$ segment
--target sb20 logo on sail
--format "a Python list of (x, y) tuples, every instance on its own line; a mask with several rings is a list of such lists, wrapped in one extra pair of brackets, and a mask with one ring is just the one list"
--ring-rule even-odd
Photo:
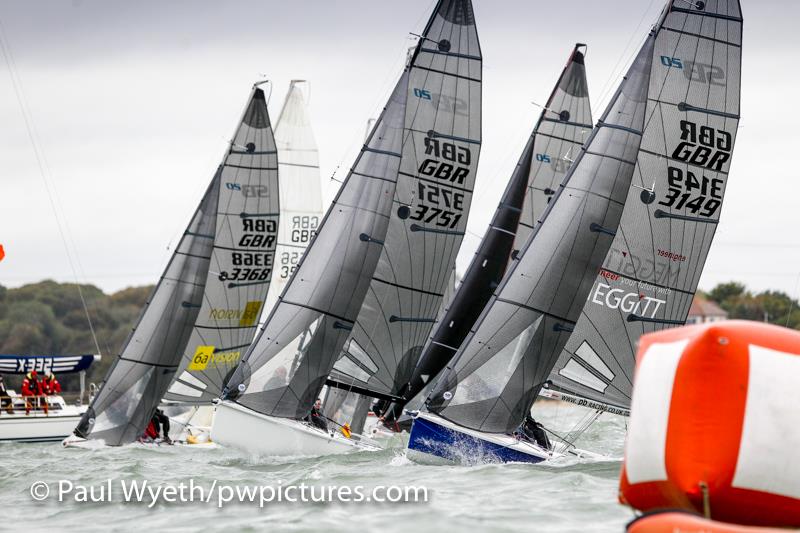
[(723, 86), (725, 78), (725, 72), (721, 67), (704, 63), (696, 62), (684, 61), (679, 58), (661, 55), (661, 61), (664, 66), (682, 70), (686, 79), (690, 81), (695, 81), (712, 85)]

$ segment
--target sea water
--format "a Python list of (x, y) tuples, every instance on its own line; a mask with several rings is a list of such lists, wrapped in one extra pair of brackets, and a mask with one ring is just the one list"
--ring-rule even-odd
[[(567, 458), (545, 465), (483, 463), (464, 458), (465, 465), (434, 466), (418, 464), (405, 457), (402, 437), (396, 437), (387, 450), (321, 457), (274, 458), (249, 456), (234, 449), (187, 446), (146, 446), (135, 444), (116, 448), (66, 449), (59, 444), (0, 444), (0, 529), (100, 531), (133, 530), (232, 531), (236, 530), (421, 532), (428, 531), (478, 531), (621, 532), (634, 513), (616, 501), (625, 427), (624, 419), (605, 414), (586, 431), (576, 444), (606, 457), (589, 459)], [(397, 502), (325, 502), (249, 501), (245, 491), (243, 502), (234, 491), (247, 487), (271, 490), (302, 486), (362, 488), (368, 496), (375, 487), (425, 487), (428, 501)], [(547, 402), (533, 412), (539, 420), (561, 432), (570, 429), (592, 413), (560, 402)]]

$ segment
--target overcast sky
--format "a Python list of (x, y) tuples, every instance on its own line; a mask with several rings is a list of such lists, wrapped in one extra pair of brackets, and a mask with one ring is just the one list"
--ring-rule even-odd
[[(325, 197), (332, 197), (331, 174), (343, 179), (364, 136), (366, 121), (380, 110), (402, 67), (411, 32), (420, 32), (435, 2), (431, 0), (184, 1), (137, 2), (100, 0), (44, 1), (0, 1), (2, 36), (11, 49), (60, 209), (72, 240), (68, 249), (79, 257), (81, 278), (108, 290), (155, 282), (221, 158), (253, 82), (265, 75), (275, 83), (269, 106), (275, 121), (290, 79), (301, 78), (311, 81), (311, 114), (320, 154)], [(741, 280), (755, 290), (780, 289), (796, 295), (800, 269), (800, 210), (796, 155), (800, 150), (796, 25), (800, 17), (800, 1), (744, 0), (742, 115), (721, 222), (699, 287), (708, 289), (720, 281)], [(473, 0), (484, 59), (483, 140), (476, 193), (458, 267), (463, 271), (482, 234), (539, 111), (530, 101), (545, 101), (575, 41), (588, 43), (587, 67), (589, 86), (596, 121), (627, 63), (662, 7), (663, 0), (573, 0), (569, 3), (534, 0)], [(47, 278), (73, 282), (74, 278), (5, 62), (0, 56), (0, 239), (7, 256), (0, 264), (0, 285), (15, 286)]]

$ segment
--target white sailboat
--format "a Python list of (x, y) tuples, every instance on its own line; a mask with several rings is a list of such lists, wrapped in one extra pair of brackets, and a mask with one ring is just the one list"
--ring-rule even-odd
[[(431, 188), (451, 188), (470, 178), (478, 159), (468, 139), (480, 138), (480, 114), (464, 114), (456, 96), (472, 94), (480, 96), (480, 54), (470, 0), (440, 0), (422, 34), (413, 55), (326, 216), (254, 344), (227, 385), (227, 394), (218, 406), (211, 437), (217, 442), (265, 455), (285, 455), (290, 449), (333, 454), (356, 449), (375, 449), (362, 438), (343, 438), (336, 432), (310, 431), (303, 419), (307, 417), (327, 380), (359, 317), (363, 303), (375, 279), (376, 268), (384, 261), (384, 245), (390, 239), (399, 242), (398, 232), (409, 234), (416, 232), (437, 243), (437, 236), (454, 236), (466, 221), (464, 215), (436, 206), (430, 219), (419, 221), (417, 215), (428, 200), (417, 195), (417, 185), (423, 181)], [(435, 221), (441, 226), (433, 232), (434, 217), (446, 213)], [(468, 135), (455, 137), (467, 125)]]

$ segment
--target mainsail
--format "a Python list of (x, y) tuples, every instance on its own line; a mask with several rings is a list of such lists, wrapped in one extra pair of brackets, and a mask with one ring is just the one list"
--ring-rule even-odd
[[(406, 179), (407, 173), (416, 176), (418, 165), (423, 165), (432, 187), (439, 181), (461, 183), (469, 169), (459, 170), (458, 157), (466, 165), (471, 154), (467, 148), (457, 150), (452, 138), (435, 138), (437, 132), (453, 131), (453, 126), (470, 120), (458, 114), (465, 102), (442, 97), (454, 91), (453, 87), (480, 74), (468, 69), (451, 73), (450, 62), (460, 65), (460, 59), (449, 52), (454, 46), (460, 50), (469, 33), (458, 28), (473, 21), (469, 0), (440, 0), (420, 40), (416, 53), (402, 75), (373, 130), (278, 302), (262, 329), (257, 340), (227, 385), (227, 398), (263, 414), (297, 419), (306, 416), (322, 388), (356, 321), (387, 241), (398, 237), (388, 233), (391, 220), (401, 217), (417, 224), (416, 228), (428, 229), (429, 223), (416, 221), (419, 203), (413, 203), (417, 183)], [(451, 209), (436, 208), (429, 222), (437, 221), (449, 227), (440, 231), (459, 231), (459, 219)], [(425, 121), (430, 131), (411, 131), (416, 113), (427, 117), (432, 110), (443, 109), (439, 119)], [(450, 191), (448, 202), (452, 205), (455, 195)], [(422, 53), (423, 44), (432, 49)]]
[[(531, 134), (491, 221), (456, 293), (448, 302), (444, 316), (440, 317), (408, 382), (398, 391), (398, 395), (410, 399), (418, 394), (446, 365), (455, 354), (503, 277), (513, 250), (522, 248), (534, 226), (544, 212), (551, 198), (592, 129), (592, 121), (584, 63), (583, 45), (577, 44), (572, 52)], [(393, 419), (400, 415), (406, 402), (397, 402), (385, 415), (387, 419)]]
[(308, 83), (303, 80), (292, 80), (282, 109), (275, 125), (275, 141), (278, 151), (280, 194), (280, 217), (274, 274), (265, 305), (265, 318), (277, 302), (289, 279), (322, 220), (323, 212), (318, 150), (314, 137), (302, 87)]
[(104, 440), (107, 445), (119, 445), (132, 442), (141, 436), (173, 378), (192, 332), (203, 301), (203, 294), (213, 250), (213, 233), (216, 227), (217, 206), (220, 189), (219, 172), (209, 186), (141, 315), (136, 326), (128, 338), (121, 353), (112, 365), (101, 388), (74, 431), (79, 437)]
[(441, 1), (410, 58), (408, 93), (402, 154), (394, 210), (377, 267), (351, 336), (331, 376), (333, 382), (380, 397), (395, 395), (409, 380), (438, 314), (453, 273), (456, 257), (465, 233), (481, 145), (481, 92), (482, 58), (471, 2), (467, 0)]
[(192, 404), (207, 404), (219, 396), (223, 385), (253, 340), (274, 270), (279, 221), (279, 197), (277, 153), (263, 89), (254, 87), (227, 152), (218, 170), (219, 198), (216, 205), (216, 227), (210, 233), (201, 235), (213, 244), (209, 274), (206, 284), (201, 307), (189, 341), (184, 350), (180, 368), (165, 397), (168, 401)]
[(595, 281), (575, 329), (550, 378), (550, 388), (626, 410), (630, 404), (636, 345), (640, 335), (684, 324), (719, 220), (740, 113), (742, 18), (739, 0), (692, 2), (677, 0), (665, 7), (665, 17), (655, 42), (646, 121), (633, 182), (642, 188), (630, 190), (619, 230)]
[(485, 432), (510, 433), (523, 421), (571, 332), (618, 226), (633, 174), (644, 121), (654, 37), (652, 33), (630, 68), (626, 77), (564, 179), (521, 252), (517, 256), (452, 363), (439, 380), (428, 400), (430, 410), (461, 426)]

